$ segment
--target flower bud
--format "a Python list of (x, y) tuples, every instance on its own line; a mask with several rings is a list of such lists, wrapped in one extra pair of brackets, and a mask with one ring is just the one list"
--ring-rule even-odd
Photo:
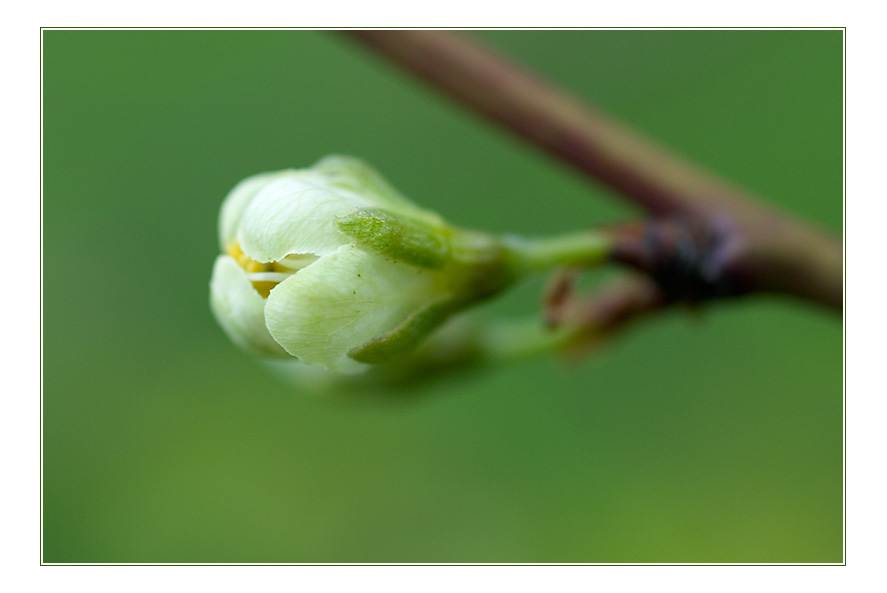
[(419, 208), (397, 192), (374, 170), (352, 157), (327, 157), (311, 168), (256, 175), (239, 183), (224, 200), (218, 225), (221, 251), (215, 263), (211, 284), (211, 308), (220, 325), (237, 345), (256, 354), (293, 357), (342, 372), (358, 372), (370, 364), (388, 362), (411, 350), (454, 313), (507, 287), (517, 276), (512, 252), (495, 236), (454, 228), (435, 213)]

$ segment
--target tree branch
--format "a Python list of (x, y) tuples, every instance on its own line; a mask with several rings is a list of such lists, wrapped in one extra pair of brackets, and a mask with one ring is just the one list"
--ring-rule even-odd
[[(773, 208), (596, 111), (460, 34), (442, 31), (351, 31), (347, 34), (415, 74), (460, 103), (470, 107), (589, 176), (612, 187), (648, 212), (655, 222), (640, 232), (634, 227), (613, 230), (615, 241), (613, 260), (636, 267), (658, 281), (667, 300), (720, 298), (762, 292), (787, 294), (841, 311), (843, 307), (843, 254), (840, 240)], [(655, 253), (648, 252), (655, 243)]]

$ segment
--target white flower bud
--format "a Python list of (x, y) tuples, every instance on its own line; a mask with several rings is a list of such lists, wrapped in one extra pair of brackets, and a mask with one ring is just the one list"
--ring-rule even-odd
[(233, 189), (222, 206), (219, 224), (220, 245), (224, 253), (216, 259), (211, 284), (211, 307), (218, 321), (232, 340), (242, 348), (263, 355), (291, 356), (341, 372), (357, 372), (370, 363), (385, 362), (411, 349), (454, 312), (505, 288), (515, 277), (512, 255), (496, 237), (453, 228), (434, 213), (419, 208), (392, 189), (379, 174), (358, 160), (344, 157), (328, 157), (309, 169), (262, 174), (244, 180)]

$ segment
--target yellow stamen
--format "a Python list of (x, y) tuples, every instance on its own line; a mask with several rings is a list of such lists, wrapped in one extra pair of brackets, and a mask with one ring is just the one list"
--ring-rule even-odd
[(264, 298), (268, 298), (270, 294), (271, 289), (278, 285), (276, 282), (264, 281), (252, 281), (253, 288)]
[[(286, 272), (291, 273), (294, 271), (275, 262), (263, 263), (253, 260), (244, 254), (237, 241), (233, 241), (226, 249), (226, 254), (234, 258), (241, 267), (249, 274), (263, 272)], [(272, 288), (273, 288), (279, 283), (267, 280), (259, 280), (251, 282), (254, 288), (264, 299), (268, 297)]]

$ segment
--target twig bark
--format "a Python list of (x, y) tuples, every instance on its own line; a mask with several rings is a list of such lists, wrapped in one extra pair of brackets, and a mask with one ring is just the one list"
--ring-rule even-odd
[[(626, 302), (626, 311), (645, 312), (675, 301), (731, 297), (751, 293), (781, 293), (823, 305), (840, 313), (843, 307), (843, 252), (840, 240), (768, 205), (607, 117), (459, 33), (441, 31), (351, 31), (347, 34), (427, 81), (431, 85), (591, 177), (612, 187), (648, 212), (651, 223), (612, 230), (616, 245), (611, 258), (647, 273), (657, 283), (659, 294), (653, 295), (648, 282), (642, 291), (622, 291), (634, 295), (644, 292), (644, 299)], [(599, 306), (618, 311), (613, 295), (621, 291), (606, 292)]]

